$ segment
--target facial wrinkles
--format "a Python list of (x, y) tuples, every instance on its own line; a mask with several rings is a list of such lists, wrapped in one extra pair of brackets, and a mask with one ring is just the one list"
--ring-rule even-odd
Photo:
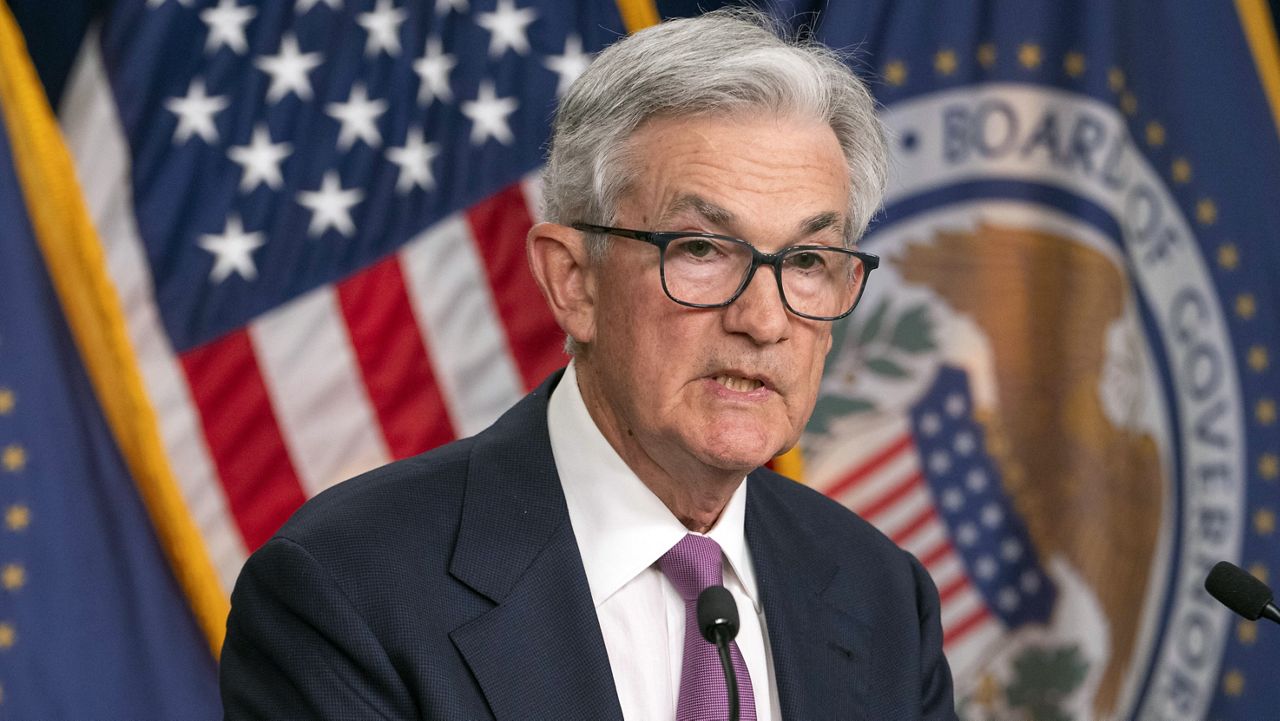
[[(771, 153), (745, 157), (729, 148), (723, 153), (718, 146), (719, 140), (700, 132), (687, 132), (669, 138), (651, 127), (649, 131), (668, 149), (657, 161), (658, 165), (647, 168), (640, 174), (654, 179), (646, 198), (634, 198), (634, 207), (646, 209), (642, 216), (651, 229), (668, 229), (669, 222), (687, 217), (685, 210), (730, 233), (743, 231), (725, 224), (730, 220), (735, 224), (753, 215), (753, 208), (735, 208), (738, 197), (768, 197), (776, 193), (776, 177), (783, 176), (801, 179), (798, 189), (794, 181), (788, 190), (798, 195), (817, 197), (833, 184), (847, 186), (847, 179), (838, 174), (845, 170), (842, 165), (832, 168), (815, 166), (804, 152), (790, 152), (785, 140), (786, 134), (780, 134), (782, 145), (776, 146)], [(825, 211), (808, 219), (800, 235), (818, 232), (835, 222), (838, 233), (847, 221), (842, 212)], [(728, 211), (732, 219), (717, 217), (719, 213), (706, 213), (694, 203), (686, 202), (690, 196), (709, 202), (713, 208)], [(732, 179), (735, 194), (722, 198), (718, 194), (727, 179)], [(671, 172), (672, 167), (679, 167), (679, 174)], [(655, 209), (663, 209), (655, 215), (651, 214)]]
[[(675, 305), (659, 287), (656, 248), (617, 239), (604, 283), (601, 311), (615, 322), (598, 325), (594, 345), (605, 354), (595, 357), (601, 370), (598, 402), (610, 408), (606, 421), (625, 458), (648, 458), (638, 465), (685, 471), (674, 466), (692, 455), (719, 458), (746, 455), (751, 433), (764, 432), (768, 444), (785, 442), (776, 433), (795, 434), (816, 393), (816, 372), (829, 345), (827, 326), (787, 314), (790, 328), (783, 338), (759, 344), (745, 334), (744, 320), (725, 321), (729, 314), (764, 310), (755, 306), (766, 300), (761, 284), (773, 285), (773, 268), (759, 268), (751, 286), (736, 307), (700, 310)], [(839, 188), (846, 186), (843, 163), (829, 161), (839, 153), (832, 139), (832, 154), (806, 140), (794, 142), (796, 126), (783, 122), (775, 135), (772, 125), (747, 119), (743, 133), (703, 132), (695, 124), (679, 123), (675, 129), (658, 124), (636, 133), (636, 148), (648, 148), (634, 184), (618, 206), (616, 225), (649, 230), (701, 230), (739, 237), (770, 253), (788, 245), (817, 243), (839, 245), (847, 218)], [(773, 393), (743, 405), (728, 403), (702, 385), (724, 375), (762, 380)], [(634, 365), (635, 347), (660, 348), (630, 376), (607, 371)], [(638, 313), (646, 320), (639, 325), (622, 320)], [(781, 304), (775, 293), (768, 302)]]
[(742, 376), (760, 379), (773, 390), (785, 396), (793, 384), (790, 375), (796, 371), (774, 353), (731, 356), (725, 353), (721, 353), (706, 359), (699, 371), (704, 377), (713, 377), (720, 375)]
[[(728, 210), (692, 193), (683, 193), (661, 215), (655, 227), (664, 230), (680, 230), (687, 226), (693, 228), (734, 228), (738, 222), (738, 217)], [(789, 237), (788, 246), (805, 244), (840, 245), (847, 222), (842, 214), (834, 211), (827, 211), (818, 213), (799, 222), (797, 233)], [(753, 241), (745, 236), (742, 240)]]
[[(681, 135), (662, 156), (658, 166), (647, 169), (654, 180), (647, 198), (636, 198), (635, 208), (662, 209), (656, 215), (643, 214), (647, 227), (660, 230), (700, 229), (742, 236), (746, 220), (761, 215), (766, 221), (771, 219), (770, 208), (734, 208), (737, 197), (772, 196), (777, 176), (799, 173), (817, 188), (830, 187), (829, 173), (814, 172), (803, 153), (775, 153), (763, 158), (744, 158), (739, 154), (725, 154), (736, 162), (722, 162), (715, 142), (699, 132)], [(707, 378), (732, 370), (745, 375), (766, 377), (773, 389), (787, 399), (798, 378), (808, 377), (810, 368), (797, 368), (784, 345), (742, 349), (721, 346), (701, 362), (697, 372)], [(775, 251), (786, 245), (815, 243), (841, 245), (842, 230), (847, 221), (842, 211), (815, 208), (814, 214), (788, 222), (786, 227), (768, 228), (744, 238), (764, 250)], [(732, 176), (735, 193), (721, 197), (724, 178)], [(773, 275), (773, 268), (761, 267), (756, 272)], [(802, 319), (790, 317), (792, 323), (808, 323)], [(668, 169), (674, 167), (681, 169), (677, 175)]]

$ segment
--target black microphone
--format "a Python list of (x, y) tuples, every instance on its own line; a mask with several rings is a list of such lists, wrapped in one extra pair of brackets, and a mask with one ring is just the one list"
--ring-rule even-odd
[(1271, 589), (1264, 583), (1242, 569), (1227, 561), (1221, 561), (1212, 568), (1205, 581), (1205, 587), (1209, 594), (1236, 613), (1251, 621), (1263, 617), (1280, 624), (1280, 609), (1272, 602), (1273, 596)]
[(704, 639), (708, 642), (716, 645), (725, 676), (729, 707), (729, 721), (739, 721), (739, 701), (736, 675), (731, 662), (730, 645), (739, 630), (739, 617), (736, 603), (729, 591), (724, 586), (710, 586), (700, 593), (696, 607), (698, 625)]

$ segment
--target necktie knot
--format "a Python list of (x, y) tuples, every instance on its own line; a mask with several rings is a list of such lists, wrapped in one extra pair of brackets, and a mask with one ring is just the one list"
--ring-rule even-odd
[(688, 534), (663, 555), (658, 562), (659, 568), (686, 601), (696, 599), (702, 591), (711, 586), (722, 585), (722, 551), (718, 544), (710, 538), (694, 534)]

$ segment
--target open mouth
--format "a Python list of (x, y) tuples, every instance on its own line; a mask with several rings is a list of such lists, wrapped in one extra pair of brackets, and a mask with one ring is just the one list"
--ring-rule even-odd
[(738, 392), (750, 392), (762, 387), (764, 383), (758, 380), (726, 375), (717, 375), (714, 380), (729, 389)]

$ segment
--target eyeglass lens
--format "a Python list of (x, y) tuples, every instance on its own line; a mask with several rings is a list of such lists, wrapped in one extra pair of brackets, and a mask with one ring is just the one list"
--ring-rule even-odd
[[(699, 305), (718, 305), (728, 302), (742, 285), (752, 263), (753, 253), (747, 243), (701, 237), (681, 237), (669, 243), (663, 257), (663, 273), (667, 292), (677, 301)], [(823, 249), (806, 248), (789, 250), (783, 258), (781, 278), (784, 300), (798, 313), (818, 317), (836, 317), (848, 311), (857, 299), (865, 274), (863, 263), (858, 257), (834, 248)]]

